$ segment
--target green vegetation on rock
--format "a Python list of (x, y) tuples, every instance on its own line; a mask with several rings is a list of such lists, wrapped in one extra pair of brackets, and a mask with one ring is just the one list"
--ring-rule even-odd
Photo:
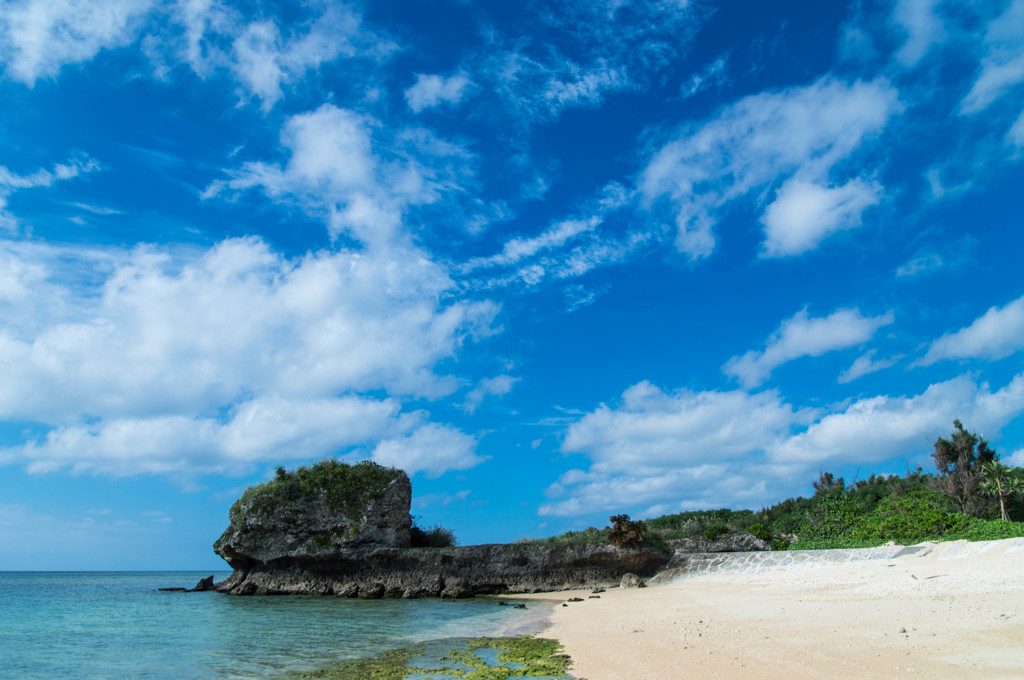
[(230, 509), (230, 518), (233, 523), (242, 523), (247, 513), (259, 516), (271, 514), (277, 509), (304, 498), (323, 499), (332, 511), (342, 513), (354, 520), (358, 520), (359, 515), (369, 502), (380, 498), (395, 478), (404, 473), (393, 468), (387, 468), (371, 461), (364, 461), (351, 465), (333, 460), (324, 460), (308, 467), (301, 467), (290, 473), (280, 466), (274, 480), (248, 488)]
[(406, 649), (386, 652), (374, 658), (345, 662), (314, 671), (290, 673), (280, 680), (403, 680), (410, 677), (429, 677), (435, 680), (504, 680), (517, 677), (540, 677), (570, 680), (567, 675), (572, 661), (561, 652), (561, 645), (555, 640), (525, 636), (513, 638), (478, 638), (441, 640), (418, 644)]

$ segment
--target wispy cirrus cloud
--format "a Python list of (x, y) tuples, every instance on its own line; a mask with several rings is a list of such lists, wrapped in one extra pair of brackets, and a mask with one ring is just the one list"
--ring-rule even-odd
[(871, 339), (880, 327), (893, 323), (895, 317), (891, 311), (875, 317), (866, 317), (857, 309), (839, 309), (825, 317), (812, 318), (805, 307), (794, 316), (782, 322), (761, 351), (752, 350), (740, 356), (732, 357), (723, 367), (724, 373), (737, 379), (746, 387), (755, 387), (763, 383), (778, 366), (798, 358), (820, 356), (826, 353), (859, 345)]
[(643, 206), (658, 219), (675, 223), (677, 248), (693, 261), (710, 256), (716, 246), (715, 224), (734, 202), (756, 191), (763, 191), (782, 178), (789, 179), (765, 212), (766, 252), (776, 255), (793, 254), (815, 248), (829, 233), (858, 225), (863, 210), (879, 201), (881, 186), (855, 176), (834, 188), (836, 166), (860, 151), (871, 137), (881, 131), (901, 107), (895, 88), (885, 79), (847, 83), (827, 76), (807, 86), (749, 96), (724, 108), (707, 121), (685, 125), (651, 155), (638, 183)]
[(53, 166), (53, 170), (39, 169), (29, 174), (20, 174), (13, 172), (6, 167), (0, 165), (0, 226), (13, 231), (17, 226), (17, 218), (5, 209), (9, 198), (15, 192), (27, 189), (50, 187), (56, 183), (73, 179), (80, 176), (101, 170), (101, 166), (97, 161), (87, 156), (81, 156)]

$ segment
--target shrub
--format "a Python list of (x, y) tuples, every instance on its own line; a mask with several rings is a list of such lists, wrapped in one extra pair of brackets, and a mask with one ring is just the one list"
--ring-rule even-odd
[(438, 548), (453, 547), (458, 544), (457, 538), (452, 530), (435, 524), (432, 528), (425, 530), (414, 524), (411, 528), (410, 535), (410, 543), (411, 547), (419, 547)]
[(646, 540), (649, 530), (646, 524), (642, 521), (635, 521), (630, 519), (629, 515), (624, 514), (609, 517), (612, 526), (604, 528), (608, 539), (616, 547), (627, 549), (639, 547)]
[(702, 534), (705, 539), (712, 541), (729, 532), (729, 527), (723, 523), (715, 523), (706, 529)]
[(902, 543), (915, 542), (928, 538), (954, 534), (967, 528), (968, 520), (966, 516), (958, 513), (949, 512), (947, 501), (942, 495), (936, 492), (916, 491), (901, 497), (889, 497), (882, 501), (875, 510), (858, 521), (849, 533), (851, 538), (869, 540), (873, 539), (892, 540)]
[(747, 529), (748, 533), (759, 539), (768, 543), (772, 543), (773, 539), (773, 536), (770, 530), (761, 523), (757, 523), (750, 525)]

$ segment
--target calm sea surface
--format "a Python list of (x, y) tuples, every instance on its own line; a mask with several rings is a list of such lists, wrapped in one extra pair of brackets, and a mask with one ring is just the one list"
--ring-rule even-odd
[[(525, 624), (538, 613), (497, 606), (493, 601), (473, 600), (446, 602), (428, 599), (359, 601), (326, 597), (237, 597), (214, 593), (157, 592), (158, 587), (178, 586), (191, 587), (210, 572), (0, 573), (0, 678), (21, 680), (67, 678), (77, 680), (211, 680), (225, 678), (270, 679), (288, 670), (311, 669), (341, 660), (371, 656), (381, 651), (428, 639), (493, 635), (503, 628)], [(218, 582), (229, 574), (218, 573)]]

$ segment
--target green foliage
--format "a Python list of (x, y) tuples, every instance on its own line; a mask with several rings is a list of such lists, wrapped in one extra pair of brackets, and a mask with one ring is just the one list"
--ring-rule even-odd
[(848, 532), (850, 538), (867, 540), (878, 539), (884, 542), (890, 540), (905, 544), (918, 542), (929, 537), (939, 537), (956, 534), (966, 529), (969, 520), (964, 514), (949, 512), (948, 501), (941, 493), (918, 491), (903, 496), (886, 498), (869, 514), (858, 519)]
[(552, 548), (572, 545), (611, 544), (605, 531), (589, 526), (586, 530), (570, 531), (561, 534), (544, 538), (523, 538), (516, 541), (517, 544), (543, 546)]
[(749, 533), (760, 540), (771, 543), (775, 540), (770, 530), (762, 523), (756, 523), (751, 525), (747, 529), (748, 533)]
[(647, 525), (653, 533), (667, 540), (686, 538), (703, 535), (710, 527), (720, 524), (727, 525), (728, 531), (736, 533), (746, 531), (748, 527), (757, 521), (753, 512), (749, 510), (741, 510), (720, 509), (716, 510), (691, 511), (673, 514), (646, 520)]
[(411, 547), (446, 548), (458, 545), (458, 541), (453, 531), (449, 529), (436, 524), (429, 529), (425, 530), (414, 523), (410, 530)]
[(997, 520), (987, 520), (971, 519), (966, 529), (959, 533), (956, 538), (971, 541), (1002, 540), (1003, 539), (1024, 537), (1024, 522), (1020, 522)]
[(706, 540), (713, 541), (729, 532), (729, 527), (723, 523), (715, 523), (705, 530), (702, 535)]
[(642, 521), (631, 520), (629, 515), (622, 514), (609, 517), (612, 526), (605, 527), (605, 532), (609, 541), (618, 548), (631, 549), (641, 547), (647, 538), (649, 531), (648, 526)]
[(1019, 469), (1006, 466), (997, 461), (991, 461), (981, 464), (981, 478), (979, 489), (983, 494), (998, 500), (1000, 509), (1000, 518), (1005, 521), (1010, 521), (1010, 516), (1007, 509), (1006, 501), (1012, 497), (1024, 495), (1024, 478)]
[(290, 473), (278, 466), (274, 480), (248, 488), (231, 507), (230, 518), (233, 523), (244, 523), (246, 512), (256, 516), (265, 516), (284, 506), (303, 498), (316, 498), (325, 500), (329, 508), (335, 512), (341, 512), (354, 521), (358, 521), (361, 511), (370, 501), (381, 498), (387, 488), (400, 472), (392, 468), (387, 468), (371, 461), (365, 461), (352, 465), (333, 460), (325, 460), (308, 467), (301, 467)]
[(981, 468), (986, 464), (991, 463), (998, 459), (996, 452), (988, 446), (988, 442), (975, 433), (968, 432), (957, 418), (954, 422), (954, 429), (949, 440), (939, 437), (934, 444), (933, 459), (940, 474), (938, 487), (955, 501), (960, 512), (975, 517), (984, 517), (988, 510), (988, 504), (980, 490), (982, 478)]

